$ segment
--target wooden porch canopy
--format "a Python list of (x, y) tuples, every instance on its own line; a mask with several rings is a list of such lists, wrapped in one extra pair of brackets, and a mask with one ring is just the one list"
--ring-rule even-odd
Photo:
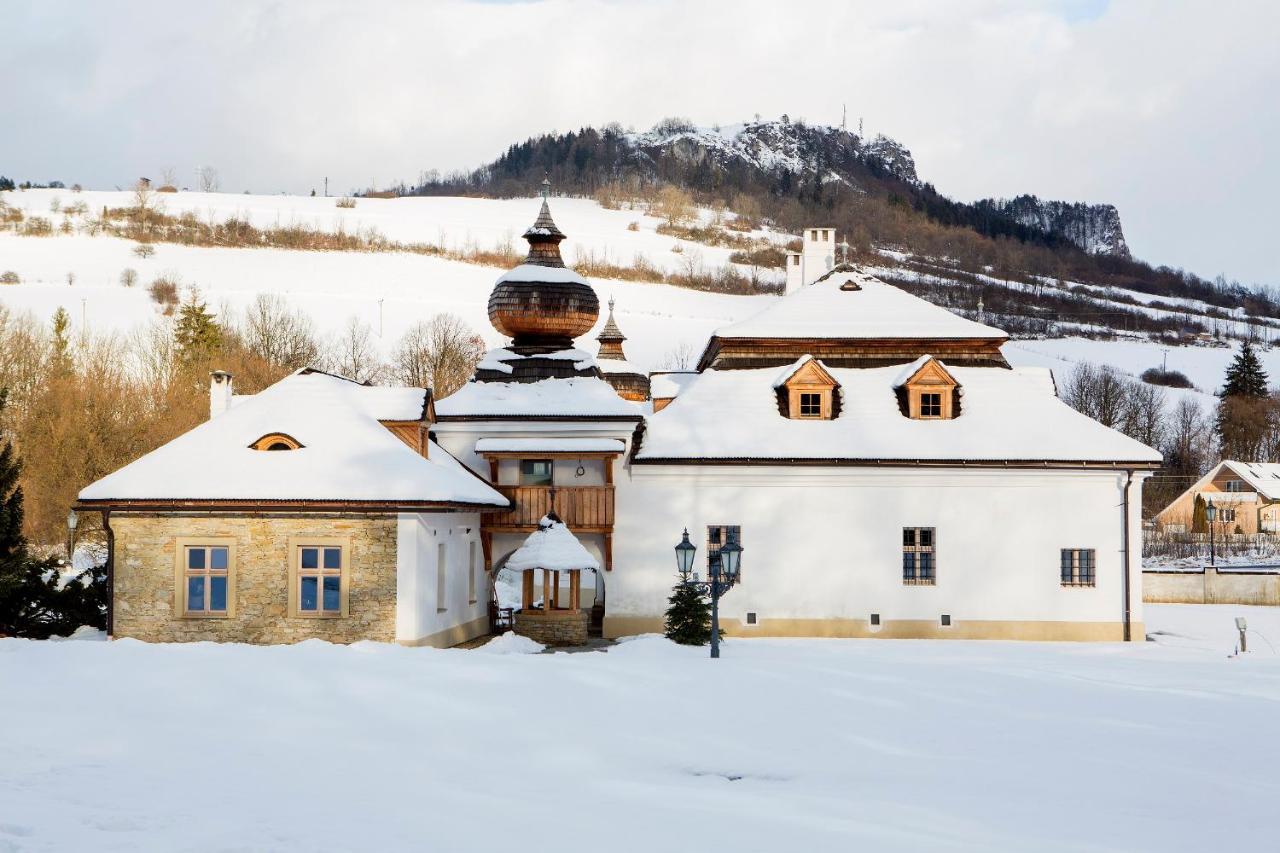
[(491, 459), (504, 458), (527, 458), (535, 455), (541, 457), (612, 458), (622, 455), (625, 451), (625, 444), (621, 439), (601, 438), (569, 438), (547, 437), (543, 438), (482, 438), (476, 441), (475, 452), (480, 456)]
[[(522, 610), (534, 610), (535, 572), (542, 572), (542, 613), (547, 616), (576, 614), (580, 609), (580, 576), (582, 570), (599, 570), (600, 564), (581, 544), (556, 514), (552, 513), (542, 518), (537, 530), (530, 534), (524, 543), (507, 561), (504, 568), (522, 572)], [(568, 606), (562, 606), (559, 593), (561, 572), (566, 572), (570, 585)]]

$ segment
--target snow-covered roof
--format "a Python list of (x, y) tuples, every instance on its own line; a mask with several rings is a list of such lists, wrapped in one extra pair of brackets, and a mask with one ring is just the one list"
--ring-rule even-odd
[(512, 282), (580, 283), (589, 286), (587, 280), (577, 273), (565, 267), (555, 267), (524, 263), (502, 274), (495, 283)]
[(622, 399), (609, 384), (597, 377), (547, 378), (533, 383), (471, 381), (453, 394), (435, 403), (437, 419), (468, 417), (564, 417), (581, 418), (598, 417), (614, 419), (632, 417), (640, 419), (640, 408), (636, 403)]
[[(1270, 500), (1280, 499), (1280, 463), (1257, 463), (1226, 460), (1222, 464), (1234, 472), (1257, 492), (1263, 495)], [(1228, 495), (1232, 493), (1222, 493)]]
[[(508, 501), (433, 442), (428, 448), (429, 458), (421, 457), (378, 421), (383, 420), (418, 420), (422, 415), (425, 393), (422, 389), (370, 387), (324, 373), (299, 371), (82, 490), (79, 496), (84, 501), (139, 500), (220, 500), (446, 503), (506, 506)], [(256, 440), (271, 433), (283, 433), (297, 440), (303, 447), (287, 451), (260, 451), (249, 448)]]
[(490, 370), (510, 374), (514, 372), (513, 364), (526, 359), (573, 360), (575, 369), (584, 371), (597, 363), (595, 357), (586, 351), (574, 348), (533, 355), (524, 355), (507, 348), (495, 348), (487, 352), (485, 356), (477, 365), (477, 370)]
[(544, 516), (539, 523), (539, 529), (530, 534), (522, 545), (507, 560), (504, 567), (515, 571), (542, 569), (557, 571), (580, 570), (599, 570), (600, 564), (582, 545), (563, 522)]
[(949, 371), (966, 390), (961, 415), (951, 420), (913, 420), (902, 414), (893, 384), (902, 370), (900, 366), (873, 368), (826, 368), (842, 389), (840, 416), (830, 420), (791, 420), (780, 414), (772, 385), (779, 369), (706, 370), (668, 406), (647, 418), (644, 437), (636, 459), (766, 459), (1159, 462), (1160, 453), (1073, 410), (1057, 398), (1049, 370), (1037, 368), (954, 367)]
[(540, 438), (483, 438), (476, 440), (475, 449), (476, 454), (493, 453), (528, 452), (578, 453), (622, 453), (625, 449), (624, 441), (616, 439), (538, 437)]
[(595, 363), (602, 373), (610, 375), (622, 375), (627, 374), (632, 375), (645, 376), (644, 372), (630, 362), (625, 360), (619, 359), (597, 358)]
[[(721, 338), (790, 338), (863, 339), (880, 338), (939, 339), (1008, 338), (1005, 332), (967, 319), (858, 270), (838, 273), (786, 296), (747, 319), (716, 330), (715, 336)], [(842, 290), (841, 286), (851, 280), (859, 286), (857, 290)]]
[(670, 372), (658, 372), (650, 373), (651, 399), (668, 399), (676, 397), (683, 389), (696, 380), (700, 374), (695, 371), (674, 371)]

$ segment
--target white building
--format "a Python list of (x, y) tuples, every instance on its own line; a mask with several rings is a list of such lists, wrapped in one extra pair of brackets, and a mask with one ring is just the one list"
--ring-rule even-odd
[(835, 229), (828, 227), (810, 227), (802, 231), (802, 252), (788, 252), (786, 259), (786, 278), (785, 293), (790, 294), (815, 281), (832, 270), (836, 263), (836, 252)]

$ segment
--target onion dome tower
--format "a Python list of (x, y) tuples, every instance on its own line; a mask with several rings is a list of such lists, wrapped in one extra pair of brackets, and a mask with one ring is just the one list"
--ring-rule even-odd
[(642, 402), (650, 398), (650, 382), (648, 376), (626, 360), (623, 344), (626, 339), (615, 321), (613, 311), (615, 303), (611, 297), (608, 304), (609, 312), (605, 326), (597, 337), (599, 344), (597, 363), (603, 377), (615, 390), (624, 399)]
[(488, 314), (494, 328), (513, 339), (510, 350), (519, 355), (536, 355), (571, 349), (575, 338), (587, 333), (594, 325), (599, 315), (599, 301), (591, 286), (578, 274), (566, 268), (560, 253), (559, 244), (565, 237), (552, 219), (548, 204), (549, 180), (543, 180), (543, 204), (537, 218), (523, 236), (529, 242), (529, 252), (524, 262), (498, 279), (488, 301)]
[(594, 290), (584, 278), (566, 267), (560, 255), (559, 244), (565, 237), (552, 218), (548, 201), (550, 181), (542, 182), (542, 205), (536, 220), (523, 236), (529, 242), (529, 252), (523, 263), (499, 277), (488, 301), (489, 319), (496, 330), (513, 340), (507, 347), (490, 351), (477, 367), (474, 377), (478, 382), (531, 383), (545, 379), (584, 377), (600, 378), (601, 374), (590, 354), (574, 347), (574, 339), (589, 332), (598, 318), (599, 302)]

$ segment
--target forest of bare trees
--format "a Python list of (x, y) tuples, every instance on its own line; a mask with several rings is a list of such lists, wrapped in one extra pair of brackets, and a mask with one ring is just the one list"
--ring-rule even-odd
[(443, 313), (412, 327), (399, 341), (388, 347), (389, 359), (385, 360), (369, 326), (352, 317), (336, 335), (320, 336), (310, 318), (276, 295), (260, 295), (244, 310), (210, 309), (192, 289), (172, 316), (160, 316), (150, 325), (131, 334), (70, 335), (70, 319), (61, 308), (49, 319), (14, 313), (0, 305), (0, 387), (8, 392), (3, 428), (25, 461), (20, 480), (26, 496), (26, 536), (45, 547), (64, 542), (67, 511), (81, 488), (201, 423), (208, 417), (208, 375), (215, 368), (233, 373), (238, 393), (254, 393), (301, 367), (316, 367), (363, 381), (400, 383), (433, 388), (438, 396), (446, 396), (466, 381), (485, 350), (481, 339), (457, 317)]

